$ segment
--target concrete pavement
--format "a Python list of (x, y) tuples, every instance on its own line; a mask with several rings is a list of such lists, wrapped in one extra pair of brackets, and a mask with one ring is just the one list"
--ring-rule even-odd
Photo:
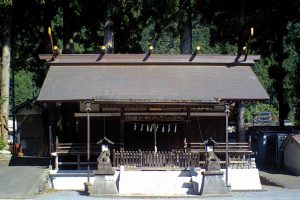
[(0, 167), (0, 199), (17, 199), (32, 198), (42, 190), (45, 186), (46, 180), (48, 179), (48, 175), (47, 171), (45, 167), (27, 166), (7, 166), (5, 167)]
[(1, 162), (0, 169), (0, 199), (23, 199), (32, 198), (39, 194), (41, 190), (45, 187), (49, 178), (47, 166), (48, 166), (49, 160), (48, 158), (26, 157), (13, 157), (7, 162)]
[(108, 200), (112, 199), (117, 200), (140, 199), (153, 200), (163, 200), (170, 199), (181, 200), (194, 199), (217, 200), (251, 200), (256, 199), (271, 200), (275, 200), (279, 199), (284, 200), (292, 199), (290, 200), (299, 199), (300, 194), (300, 190), (291, 190), (283, 188), (275, 187), (266, 187), (265, 191), (255, 192), (233, 192), (228, 196), (213, 196), (209, 197), (195, 196), (178, 196), (168, 197), (164, 196), (158, 197), (154, 197), (148, 196), (150, 197), (141, 196), (143, 197), (136, 196), (132, 197), (120, 196), (109, 196), (97, 197), (85, 196), (82, 192), (74, 191), (61, 191), (53, 192), (37, 196), (35, 200), (80, 200), (104, 199)]
[[(93, 197), (88, 197), (79, 192), (74, 191), (72, 192), (65, 191), (59, 192), (53, 192), (37, 196), (47, 183), (48, 175), (47, 165), (49, 164), (49, 159), (31, 158), (22, 157), (24, 158), (15, 158), (10, 161), (9, 166), (0, 166), (0, 199), (42, 199), (40, 200), (49, 199), (69, 199), (73, 200), (80, 199), (93, 199)], [(231, 197), (225, 197), (205, 198), (206, 199), (243, 199), (248, 200), (256, 198), (261, 199), (298, 199), (300, 195), (300, 176), (294, 176), (282, 170), (271, 168), (260, 168), (260, 175), (266, 179), (283, 187), (276, 187), (264, 186), (264, 191), (260, 192), (234, 192)], [(105, 197), (99, 199), (115, 199), (116, 197), (111, 198)], [(128, 198), (119, 196), (117, 199), (126, 199)], [(180, 197), (177, 199), (186, 199), (190, 197)], [(135, 199), (139, 199), (137, 196)], [(203, 198), (199, 196), (198, 198)], [(150, 197), (149, 199), (154, 199)]]
[[(91, 199), (96, 199), (93, 197), (85, 196), (82, 192), (74, 191), (56, 191), (39, 195), (37, 195), (44, 186), (47, 181), (46, 180), (48, 176), (46, 167), (30, 166), (9, 166), (5, 167), (0, 167), (0, 199), (37, 199), (41, 200), (60, 199), (66, 200), (68, 199), (72, 200)], [(207, 199), (226, 199), (224, 200), (235, 199), (248, 200), (257, 198), (258, 199), (298, 199), (300, 195), (300, 189), (287, 189), (279, 187), (264, 186), (264, 191), (258, 192), (232, 192), (230, 196), (206, 197), (197, 196), (196, 198)], [(269, 174), (270, 178), (278, 177), (278, 181), (279, 179), (284, 180), (285, 184), (290, 181), (292, 186), (299, 186), (299, 182), (291, 182), (291, 179), (298, 181), (296, 177), (290, 178), (292, 177), (284, 174)], [(112, 197), (106, 196), (104, 197), (97, 197), (97, 199), (129, 199), (128, 197), (116, 196)], [(191, 197), (187, 196), (188, 197), (181, 197), (175, 199), (179, 200), (184, 200)], [(165, 197), (159, 198), (160, 197), (153, 198), (149, 197), (148, 199), (166, 199)], [(261, 173), (266, 177), (269, 173), (262, 171)], [(143, 198), (135, 197), (134, 199), (145, 199)]]
[(300, 177), (290, 174), (283, 170), (275, 169), (261, 169), (259, 173), (260, 173), (260, 176), (265, 178), (278, 185), (285, 188), (290, 189), (300, 189)]
[(45, 167), (29, 166), (8, 166), (6, 167), (0, 167), (0, 199), (17, 199), (32, 198), (37, 194), (44, 188), (48, 178), (48, 171)]

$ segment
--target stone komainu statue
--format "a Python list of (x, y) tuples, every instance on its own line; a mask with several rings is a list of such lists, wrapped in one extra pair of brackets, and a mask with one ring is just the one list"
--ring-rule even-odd
[(109, 163), (110, 161), (110, 155), (109, 151), (102, 151), (99, 156), (97, 160), (99, 164), (100, 163), (102, 162)]
[(207, 158), (207, 170), (210, 171), (219, 171), (220, 169), (220, 159), (216, 156), (214, 152), (208, 152), (207, 155), (208, 153)]
[(110, 163), (110, 151), (108, 146), (114, 144), (114, 142), (113, 142), (106, 137), (104, 136), (105, 137), (96, 143), (99, 145), (101, 145), (101, 152), (97, 160), (99, 164), (100, 163)]

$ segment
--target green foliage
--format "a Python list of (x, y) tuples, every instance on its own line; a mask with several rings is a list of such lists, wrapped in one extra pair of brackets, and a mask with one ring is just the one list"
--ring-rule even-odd
[(287, 100), (291, 111), (290, 112), (288, 116), (290, 120), (290, 121), (295, 122), (295, 115), (295, 111), (297, 107), (300, 103), (299, 96), (299, 85), (300, 87), (299, 75), (300, 75), (298, 70), (299, 66), (300, 57), (299, 56), (299, 50), (296, 45), (300, 40), (300, 22), (289, 22), (287, 26), (287, 35), (285, 38), (284, 45), (284, 49), (287, 56), (285, 60), (284, 61), (284, 65), (286, 73), (286, 76), (284, 80), (284, 88), (286, 92)]
[(34, 73), (23, 70), (19, 70), (21, 71), (16, 72), (15, 77), (15, 101), (16, 105), (17, 105), (27, 100), (28, 99), (30, 99), (37, 95), (38, 90), (34, 82), (33, 83), (34, 77)]
[(0, 0), (0, 6), (3, 7), (11, 6), (12, 4), (12, 0)]
[[(153, 52), (161, 54), (166, 53), (175, 54), (179, 54), (180, 52), (179, 46), (180, 42), (180, 36), (178, 32), (178, 23), (174, 22), (168, 25), (160, 31), (159, 36), (156, 35), (154, 22), (147, 25), (149, 26), (144, 27), (140, 44), (142, 48), (143, 52), (147, 52), (149, 43), (155, 45)], [(201, 18), (194, 20), (193, 19), (192, 42), (193, 49), (196, 49), (197, 45), (201, 47), (200, 54), (232, 54), (237, 51), (237, 47), (229, 43), (220, 43), (222, 42), (211, 44), (210, 40), (211, 36), (211, 27), (209, 26), (203, 25), (199, 22)]]
[(53, 17), (53, 19), (51, 23), (53, 41), (54, 45), (56, 45), (59, 49), (63, 49), (63, 11), (61, 7), (60, 6), (57, 10), (57, 12)]
[(279, 115), (278, 111), (274, 106), (270, 104), (260, 103), (255, 103), (257, 104), (253, 104), (249, 106), (248, 105), (245, 111), (245, 121), (249, 123), (251, 123), (253, 120), (253, 115), (258, 112), (271, 112), (272, 114), (272, 121), (273, 123), (277, 123), (278, 121), (278, 115)]
[(6, 147), (6, 143), (3, 136), (0, 136), (0, 150), (4, 149)]
[(197, 46), (200, 46), (200, 50), (201, 54), (233, 54), (237, 51), (237, 47), (233, 45), (228, 42), (216, 42), (212, 43), (211, 40), (212, 35), (211, 34), (212, 26), (210, 26), (206, 24), (202, 24), (201, 22), (201, 18), (197, 18), (199, 19), (193, 21), (193, 29), (192, 34), (193, 36), (192, 41), (193, 45), (193, 49), (196, 49)]
[[(236, 1), (232, 0), (224, 1), (175, 0), (165, 1), (157, 0), (141, 1), (127, 0), (129, 1), (97, 0), (86, 1), (76, 0), (65, 1), (53, 0), (34, 0), (18, 1), (0, 0), (0, 33), (2, 30), (7, 8), (13, 8), (12, 40), (12, 66), (17, 73), (16, 78), (16, 92), (17, 104), (31, 97), (37, 92), (37, 86), (41, 87), (45, 74), (45, 65), (37, 58), (39, 53), (49, 53), (45, 47), (49, 44), (46, 27), (51, 25), (54, 44), (63, 50), (66, 41), (70, 39), (71, 53), (96, 53), (103, 42), (104, 25), (108, 18), (112, 18), (115, 44), (114, 53), (143, 53), (147, 50), (150, 43), (154, 45), (154, 53), (179, 53), (181, 23), (185, 23), (191, 13), (192, 21), (192, 44), (194, 50), (197, 45), (201, 47), (200, 54), (233, 54), (248, 41), (250, 27), (255, 26), (255, 33), (251, 45), (251, 53), (262, 54), (262, 59), (253, 68), (260, 81), (270, 95), (272, 105), (284, 110), (283, 103), (287, 103), (290, 110), (289, 118), (300, 119), (300, 100), (300, 57), (300, 38), (299, 1), (293, 0), (288, 3), (279, 0), (269, 1)], [(283, 96), (280, 103), (277, 99), (282, 92)], [(107, 9), (108, 3), (112, 3), (112, 10)], [(283, 61), (282, 70), (278, 64)]]
[(273, 81), (270, 77), (268, 72), (269, 72), (270, 67), (275, 63), (274, 59), (271, 57), (265, 57), (267, 58), (263, 58), (259, 61), (255, 63), (255, 67), (253, 69), (256, 74), (257, 75), (260, 82), (268, 92), (270, 94), (274, 94)]
[(154, 45), (154, 48), (153, 52), (156, 53), (160, 54), (164, 53), (177, 54), (179, 53), (179, 35), (175, 36), (175, 38), (171, 36), (171, 33), (163, 30), (161, 31), (160, 36), (156, 41), (155, 38), (155, 27), (154, 23), (151, 23), (143, 29), (141, 41), (140, 42), (143, 52), (147, 52), (148, 48), (150, 44)]

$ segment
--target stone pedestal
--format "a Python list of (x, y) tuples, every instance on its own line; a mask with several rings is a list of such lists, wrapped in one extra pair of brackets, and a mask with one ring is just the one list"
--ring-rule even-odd
[(1, 150), (0, 153), (0, 166), (8, 166), (10, 162), (11, 158), (12, 160), (12, 155), (10, 151), (5, 150)]
[(118, 194), (117, 187), (116, 189), (116, 184), (114, 179), (114, 175), (112, 174), (110, 175), (95, 175), (94, 185), (93, 186), (90, 194), (92, 195), (103, 194)]
[(203, 177), (202, 184), (200, 192), (201, 195), (205, 195), (220, 194), (227, 194), (228, 192), (225, 183), (222, 178), (223, 178), (223, 172), (221, 171), (206, 171), (202, 173)]
[(85, 182), (84, 185), (84, 190), (86, 195), (90, 195), (90, 193), (92, 189), (92, 184), (88, 182)]
[(98, 165), (98, 169), (95, 173), (95, 178), (94, 183), (91, 189), (90, 193), (91, 195), (106, 194), (118, 194), (117, 188), (116, 185), (114, 178), (114, 172), (112, 171), (112, 167), (110, 162), (99, 162)]
[(112, 166), (110, 162), (98, 162), (98, 169), (95, 173), (95, 175), (113, 175), (114, 173), (112, 169)]
[(201, 195), (205, 195), (222, 194), (227, 194), (228, 192), (226, 185), (223, 179), (223, 173), (220, 169), (220, 161), (218, 157), (213, 153), (215, 152), (208, 152), (207, 159), (207, 168), (206, 166), (207, 171), (203, 172), (202, 175), (203, 175), (202, 184), (200, 192)]

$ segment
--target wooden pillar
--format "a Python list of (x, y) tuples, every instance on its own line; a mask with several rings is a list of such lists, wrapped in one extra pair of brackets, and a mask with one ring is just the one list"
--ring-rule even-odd
[(124, 151), (124, 126), (125, 120), (124, 113), (124, 109), (122, 106), (120, 109), (120, 151)]
[(191, 131), (191, 119), (190, 108), (187, 108), (187, 127), (188, 135), (190, 135)]
[(55, 143), (55, 155), (54, 153), (55, 159), (55, 170), (58, 170), (59, 165), (58, 164), (58, 160), (59, 162), (58, 158), (58, 154), (57, 154), (59, 147), (59, 143), (58, 136), (56, 136)]
[(190, 109), (188, 106), (187, 111), (186, 126), (186, 131), (184, 137), (188, 139), (186, 139), (188, 143), (189, 141), (190, 143), (189, 138), (191, 134), (191, 120)]
[(58, 154), (56, 154), (55, 159), (55, 170), (58, 170), (59, 168), (59, 164), (58, 163), (59, 159), (58, 158)]
[(238, 139), (237, 137), (238, 141), (236, 142), (246, 142), (245, 124), (245, 103), (243, 102), (235, 102), (237, 103), (236, 108), (237, 106), (237, 127)]
[[(60, 135), (57, 134), (57, 130), (56, 128), (57, 122), (56, 111), (56, 107), (55, 103), (50, 103), (48, 104), (49, 120), (49, 125), (51, 128), (48, 133), (49, 135), (51, 131), (51, 133), (52, 141), (54, 136), (55, 137), (57, 141), (58, 139), (61, 140), (61, 139)], [(49, 147), (49, 153), (50, 151), (50, 145)], [(48, 145), (50, 142), (51, 141), (48, 141)], [(49, 136), (50, 138), (50, 135)]]
[(91, 104), (90, 102), (86, 102), (86, 106), (87, 118), (87, 167), (88, 173), (87, 182), (90, 183), (90, 116), (91, 108)]
[(185, 132), (181, 133), (180, 138), (180, 147), (183, 147), (187, 152), (187, 143), (191, 142), (190, 141), (190, 137), (191, 125), (190, 113), (190, 109), (191, 108), (187, 107), (187, 114), (186, 118), (184, 122), (184, 131)]
[(224, 110), (225, 114), (226, 123), (225, 127), (226, 139), (226, 176), (225, 178), (226, 186), (229, 187), (228, 178), (228, 169), (229, 161), (228, 146), (228, 121), (230, 109), (229, 105), (226, 101), (225, 106), (225, 112)]
[[(62, 139), (62, 119), (63, 121), (62, 116), (62, 106), (61, 102), (57, 102), (55, 106), (55, 110), (56, 122), (55, 120), (56, 125), (55, 127), (57, 135)], [(67, 137), (69, 140), (70, 138), (67, 135)], [(64, 137), (65, 140), (67, 138), (65, 137)]]

